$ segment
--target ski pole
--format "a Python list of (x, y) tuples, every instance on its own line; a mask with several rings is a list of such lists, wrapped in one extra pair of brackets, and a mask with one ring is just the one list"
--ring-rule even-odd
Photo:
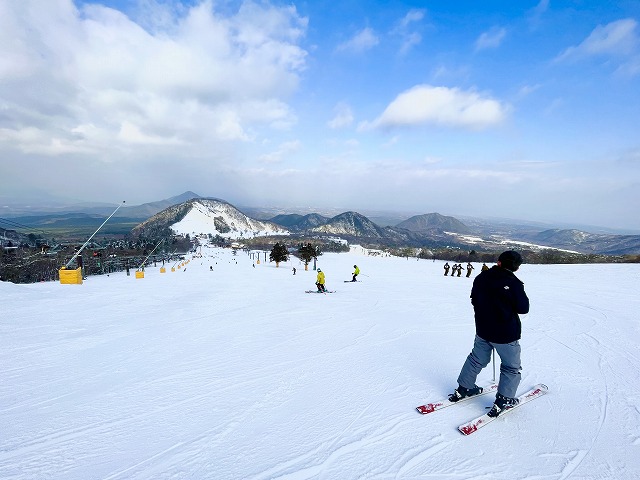
[(497, 381), (496, 380), (496, 375), (495, 358), (495, 348), (492, 349), (493, 367), (493, 382)]

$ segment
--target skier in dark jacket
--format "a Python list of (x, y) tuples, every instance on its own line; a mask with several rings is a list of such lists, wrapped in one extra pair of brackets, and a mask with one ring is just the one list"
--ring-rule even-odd
[(501, 359), (499, 384), (495, 402), (488, 415), (497, 416), (504, 410), (517, 405), (516, 393), (520, 380), (520, 354), (521, 322), (518, 314), (526, 314), (529, 310), (529, 300), (524, 290), (524, 285), (514, 274), (522, 263), (522, 258), (517, 251), (507, 251), (500, 254), (497, 265), (481, 273), (474, 280), (471, 295), (471, 300), (475, 314), (476, 335), (473, 348), (462, 367), (458, 380), (459, 386), (449, 398), (453, 402), (482, 392), (482, 388), (475, 384), (476, 379), (481, 370), (488, 365), (494, 347)]

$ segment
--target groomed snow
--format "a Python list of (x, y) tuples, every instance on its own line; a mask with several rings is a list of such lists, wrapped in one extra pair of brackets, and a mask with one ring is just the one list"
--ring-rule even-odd
[[(519, 273), (531, 300), (531, 313), (523, 317), (523, 366), (521, 392), (539, 382), (547, 384), (551, 393), (501, 418), (471, 436), (463, 437), (456, 426), (486, 411), (491, 402), (490, 395), (422, 417), (413, 407), (445, 396), (454, 388), (457, 374), (472, 345), (474, 330), (469, 294), (472, 279), (443, 277), (443, 262), (367, 255), (362, 253), (324, 254), (319, 260), (333, 294), (304, 294), (304, 290), (314, 288), (315, 271), (305, 269), (297, 260), (282, 264), (256, 263), (246, 253), (202, 247), (202, 256), (171, 272), (159, 273), (159, 266), (147, 268), (142, 280), (122, 273), (90, 278), (81, 286), (52, 283), (21, 285), (1, 283), (2, 313), (0, 320), (0, 478), (5, 479), (377, 479), (640, 479), (640, 305), (638, 265), (524, 265)], [(362, 269), (361, 283), (346, 283), (355, 263)], [(479, 383), (489, 382), (493, 375), (491, 364), (480, 376)]]

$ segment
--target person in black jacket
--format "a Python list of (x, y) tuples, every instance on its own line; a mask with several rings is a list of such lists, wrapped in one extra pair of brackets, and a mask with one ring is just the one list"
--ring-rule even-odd
[(482, 388), (475, 384), (476, 379), (481, 370), (489, 364), (494, 347), (500, 357), (500, 376), (496, 398), (489, 415), (497, 416), (504, 410), (517, 405), (516, 393), (520, 380), (520, 354), (521, 322), (518, 314), (526, 314), (529, 310), (529, 300), (524, 290), (524, 285), (514, 274), (522, 263), (522, 256), (517, 251), (506, 251), (500, 255), (497, 264), (488, 270), (480, 273), (474, 280), (471, 295), (471, 301), (474, 308), (476, 333), (473, 349), (466, 359), (458, 378), (458, 387), (448, 399), (453, 402), (482, 392)]

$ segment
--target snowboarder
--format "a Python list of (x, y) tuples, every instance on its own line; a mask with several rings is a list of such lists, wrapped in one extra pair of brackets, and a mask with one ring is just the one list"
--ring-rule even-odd
[(497, 264), (488, 270), (479, 274), (474, 280), (471, 292), (471, 302), (474, 308), (476, 332), (473, 348), (462, 368), (457, 381), (459, 386), (448, 399), (453, 402), (482, 392), (482, 388), (475, 384), (476, 379), (481, 370), (488, 365), (494, 348), (500, 357), (500, 376), (496, 398), (489, 415), (497, 416), (504, 410), (518, 404), (516, 393), (521, 377), (520, 347), (519, 340), (521, 336), (521, 322), (518, 314), (526, 314), (529, 310), (529, 300), (524, 290), (524, 285), (514, 274), (522, 263), (522, 256), (517, 251), (505, 251), (499, 257)]
[[(450, 268), (450, 266), (447, 261), (444, 266), (444, 276), (447, 276)], [(453, 271), (452, 274), (453, 276)]]
[(357, 280), (357, 276), (359, 275), (360, 271), (360, 269), (356, 266), (358, 265), (354, 265), (354, 271), (352, 275), (353, 275), (352, 282), (356, 282)]
[(474, 270), (474, 268), (471, 263), (468, 263), (466, 269), (467, 267), (467, 272), (466, 277), (469, 278), (471, 274), (472, 270)]
[(316, 285), (318, 289), (318, 292), (326, 292), (325, 283), (325, 277), (324, 273), (319, 267), (317, 270), (317, 276)]

